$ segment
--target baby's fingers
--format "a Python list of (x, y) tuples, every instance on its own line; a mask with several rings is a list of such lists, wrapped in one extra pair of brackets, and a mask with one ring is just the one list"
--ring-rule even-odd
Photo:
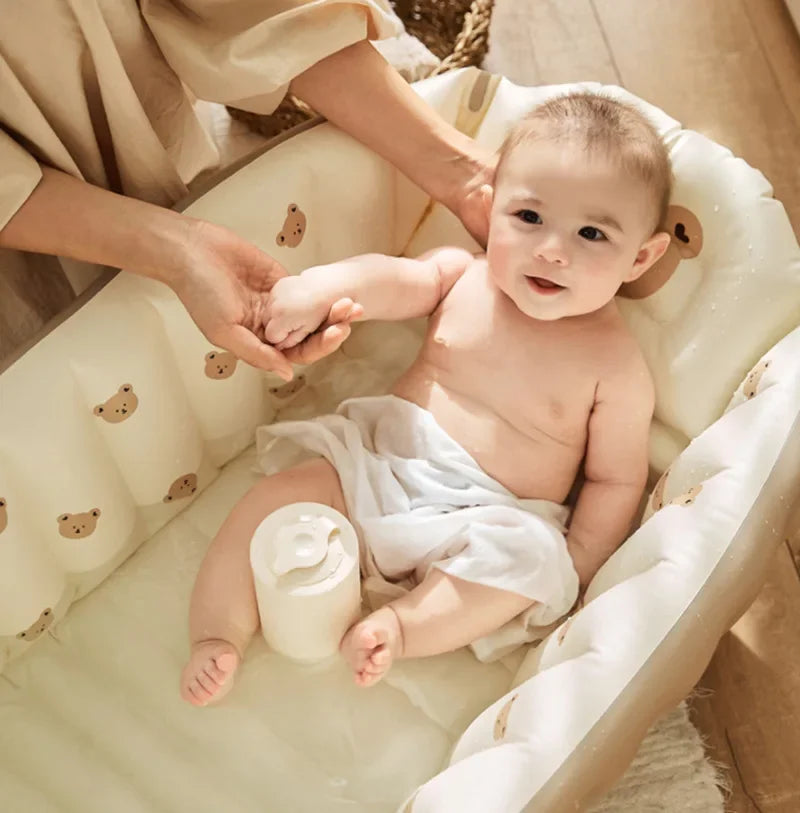
[(349, 323), (343, 322), (325, 328), (311, 335), (300, 344), (287, 350), (284, 355), (291, 364), (310, 364), (334, 352), (345, 340), (349, 336), (351, 329)]
[(284, 340), (274, 345), (277, 350), (283, 351), (297, 345), (305, 339), (309, 335), (309, 331), (303, 327), (290, 331)]
[(282, 321), (276, 318), (270, 318), (267, 322), (264, 328), (264, 338), (266, 342), (274, 346), (285, 340), (289, 334), (290, 330)]

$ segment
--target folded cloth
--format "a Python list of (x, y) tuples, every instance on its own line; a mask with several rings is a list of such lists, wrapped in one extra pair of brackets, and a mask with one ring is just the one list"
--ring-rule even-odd
[(433, 566), (458, 578), (521, 594), (535, 603), (525, 613), (521, 629), (503, 641), (517, 645), (527, 638), (525, 628), (549, 625), (568, 611), (578, 595), (578, 579), (566, 546), (564, 531), (569, 509), (551, 501), (519, 498), (482, 470), (475, 460), (440, 427), (430, 412), (409, 401), (390, 395), (347, 399), (335, 413), (308, 420), (288, 421), (260, 427), (257, 433), (258, 463), (264, 472), (273, 473), (286, 458), (280, 447), (286, 441), (327, 459), (338, 471), (349, 517), (359, 536), (364, 587), (389, 599), (420, 582)]

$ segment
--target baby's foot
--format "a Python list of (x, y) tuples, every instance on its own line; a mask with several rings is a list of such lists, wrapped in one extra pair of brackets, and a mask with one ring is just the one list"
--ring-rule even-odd
[(386, 606), (368, 616), (365, 620), (355, 623), (347, 632), (340, 643), (340, 651), (353, 670), (356, 683), (361, 686), (370, 686), (378, 682), (388, 670), (394, 658), (402, 655), (402, 633), (397, 615), (390, 607)]
[(220, 700), (232, 687), (234, 673), (240, 663), (240, 656), (233, 645), (223, 640), (209, 640), (193, 644), (189, 661), (183, 671), (181, 678), (181, 696), (188, 702), (197, 706), (203, 706)]

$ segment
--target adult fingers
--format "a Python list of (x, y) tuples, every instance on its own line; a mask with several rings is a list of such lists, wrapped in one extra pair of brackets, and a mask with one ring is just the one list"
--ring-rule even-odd
[(300, 344), (286, 351), (286, 359), (292, 363), (301, 364), (310, 364), (334, 352), (338, 349), (350, 334), (351, 329), (349, 323), (338, 323), (313, 334)]
[(363, 307), (349, 298), (342, 298), (334, 303), (331, 308), (326, 321), (322, 328), (331, 326), (338, 323), (352, 321), (359, 318), (363, 315)]
[(220, 337), (219, 345), (227, 349), (243, 361), (257, 368), (267, 371), (274, 372), (286, 381), (290, 381), (293, 376), (291, 364), (283, 353), (268, 345), (263, 343), (248, 329), (240, 325), (235, 325), (225, 335)]

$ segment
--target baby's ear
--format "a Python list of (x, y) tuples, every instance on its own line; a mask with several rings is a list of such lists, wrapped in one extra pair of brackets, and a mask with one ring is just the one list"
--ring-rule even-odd
[(662, 231), (656, 233), (651, 237), (641, 246), (634, 263), (629, 273), (626, 278), (625, 282), (631, 282), (637, 279), (655, 264), (665, 253), (669, 247), (671, 239), (669, 233)]

